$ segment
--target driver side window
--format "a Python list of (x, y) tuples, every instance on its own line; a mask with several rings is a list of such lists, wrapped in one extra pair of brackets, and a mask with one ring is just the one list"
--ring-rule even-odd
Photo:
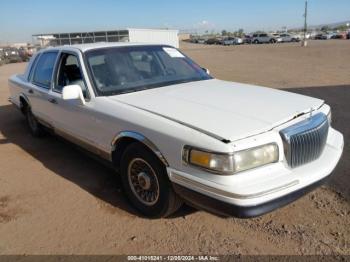
[(87, 89), (83, 76), (78, 59), (75, 55), (66, 53), (62, 53), (60, 59), (58, 70), (57, 78), (55, 82), (54, 89), (57, 92), (61, 93), (64, 86), (71, 85), (79, 85), (81, 88), (85, 99), (86, 97), (87, 99)]

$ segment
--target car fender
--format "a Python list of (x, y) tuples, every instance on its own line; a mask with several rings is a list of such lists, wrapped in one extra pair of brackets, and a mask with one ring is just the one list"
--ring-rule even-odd
[(153, 142), (140, 133), (133, 131), (122, 131), (117, 134), (113, 139), (111, 143), (112, 145), (112, 152), (116, 150), (118, 150), (118, 143), (124, 138), (131, 138), (138, 141), (143, 144), (153, 152), (159, 159), (164, 165), (168, 167), (169, 165), (165, 157)]

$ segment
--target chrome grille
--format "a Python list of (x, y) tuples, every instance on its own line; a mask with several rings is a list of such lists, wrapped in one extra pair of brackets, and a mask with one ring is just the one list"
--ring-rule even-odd
[(329, 125), (328, 120), (326, 115), (322, 113), (319, 113), (311, 117), (298, 123), (288, 127), (280, 131), (280, 134), (283, 140), (284, 144), (284, 151), (289, 166), (293, 168), (307, 163), (312, 161), (318, 158), (322, 153), (325, 146), (328, 134)]

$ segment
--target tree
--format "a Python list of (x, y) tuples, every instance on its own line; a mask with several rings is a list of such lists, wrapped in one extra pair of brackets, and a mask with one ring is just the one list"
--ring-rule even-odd
[(346, 31), (348, 27), (345, 25), (341, 25), (336, 27), (332, 30)]
[(243, 36), (244, 32), (244, 30), (243, 29), (239, 29), (238, 32), (238, 36), (241, 37)]
[(330, 27), (329, 29), (329, 26), (322, 26), (321, 28), (321, 32), (322, 31), (324, 32), (329, 31)]
[(222, 30), (221, 34), (222, 36), (226, 36), (227, 35), (227, 31), (226, 30)]

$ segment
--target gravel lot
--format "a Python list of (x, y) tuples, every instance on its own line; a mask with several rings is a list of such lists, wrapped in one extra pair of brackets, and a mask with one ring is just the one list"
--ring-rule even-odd
[[(350, 254), (350, 160), (350, 146), (346, 144), (343, 158), (334, 173), (332, 181), (327, 185), (307, 195), (291, 205), (261, 217), (248, 220), (219, 217), (184, 206), (173, 218), (154, 220), (141, 218), (127, 203), (120, 188), (119, 180), (115, 174), (68, 143), (52, 136), (41, 139), (33, 139), (27, 130), (24, 119), (18, 111), (8, 103), (7, 78), (14, 73), (22, 72), (26, 66), (22, 63), (0, 66), (0, 254), (277, 254)], [(333, 125), (343, 133), (347, 142), (350, 138), (350, 41), (311, 41), (309, 47), (303, 49), (297, 44), (234, 46), (229, 47), (182, 44), (182, 50), (203, 66), (209, 68), (214, 76), (222, 79), (257, 84), (310, 95), (324, 99), (333, 107)]]

